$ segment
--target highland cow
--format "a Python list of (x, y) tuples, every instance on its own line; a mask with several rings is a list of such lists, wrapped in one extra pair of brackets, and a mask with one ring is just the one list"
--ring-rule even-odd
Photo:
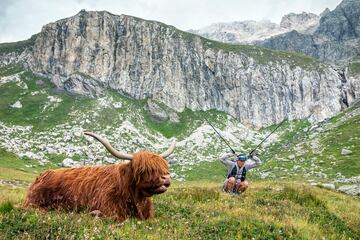
[(123, 221), (131, 216), (143, 220), (155, 217), (151, 197), (152, 195), (164, 193), (170, 185), (170, 178), (167, 161), (164, 159), (171, 154), (175, 147), (175, 140), (172, 144), (169, 149), (160, 155), (147, 151), (141, 151), (134, 154), (123, 154), (114, 149), (107, 140), (91, 132), (85, 132), (85, 134), (93, 137), (102, 143), (111, 154), (120, 159), (130, 160), (129, 162), (105, 166), (90, 166), (77, 168), (49, 170), (40, 175), (30, 187), (28, 191), (24, 205), (30, 207), (46, 210), (55, 209), (61, 209), (73, 211), (77, 211), (83, 209), (87, 209), (98, 215), (113, 218), (119, 221)]

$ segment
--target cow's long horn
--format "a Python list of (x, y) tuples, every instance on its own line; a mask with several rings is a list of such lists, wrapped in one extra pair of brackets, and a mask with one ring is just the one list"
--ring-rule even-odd
[(85, 135), (87, 135), (91, 136), (103, 144), (108, 151), (114, 156), (120, 159), (132, 160), (133, 158), (134, 157), (130, 154), (125, 154), (118, 151), (113, 148), (107, 139), (103, 138), (96, 134), (91, 132), (84, 132)]
[(162, 157), (165, 158), (169, 156), (174, 151), (176, 143), (176, 141), (174, 140), (168, 149), (169, 150), (167, 150), (159, 155)]

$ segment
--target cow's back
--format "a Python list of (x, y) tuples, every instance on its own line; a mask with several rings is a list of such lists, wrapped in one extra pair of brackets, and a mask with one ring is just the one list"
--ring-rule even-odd
[(30, 187), (27, 194), (25, 204), (26, 207), (31, 207), (49, 209), (61, 209), (78, 210), (84, 208), (96, 209), (103, 196), (107, 194), (107, 191), (111, 191), (111, 185), (117, 182), (119, 166), (115, 165), (108, 166), (86, 167), (65, 169), (49, 170), (40, 175)]

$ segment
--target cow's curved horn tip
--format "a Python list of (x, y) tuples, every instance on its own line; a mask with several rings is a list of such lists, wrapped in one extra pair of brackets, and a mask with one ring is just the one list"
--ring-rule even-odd
[(92, 133), (88, 131), (84, 131), (86, 132), (83, 132), (83, 136), (91, 136)]

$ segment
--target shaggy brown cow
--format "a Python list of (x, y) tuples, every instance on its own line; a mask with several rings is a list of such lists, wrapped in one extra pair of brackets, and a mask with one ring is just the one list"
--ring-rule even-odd
[(40, 175), (30, 187), (28, 191), (24, 205), (27, 207), (32, 207), (44, 210), (53, 209), (77, 210), (84, 209), (88, 209), (97, 215), (100, 215), (113, 218), (119, 221), (123, 221), (131, 216), (134, 216), (142, 220), (154, 217), (154, 212), (151, 197), (154, 194), (160, 194), (165, 192), (170, 185), (170, 178), (167, 161), (164, 159), (172, 153), (175, 147), (175, 140), (167, 151), (159, 155), (146, 151), (138, 152), (132, 155), (120, 153), (112, 147), (108, 141), (93, 133), (89, 132), (85, 132), (85, 134), (93, 137), (102, 143), (111, 154), (117, 158), (131, 160), (130, 162), (105, 166), (85, 167), (65, 169), (51, 170), (47, 171)]

